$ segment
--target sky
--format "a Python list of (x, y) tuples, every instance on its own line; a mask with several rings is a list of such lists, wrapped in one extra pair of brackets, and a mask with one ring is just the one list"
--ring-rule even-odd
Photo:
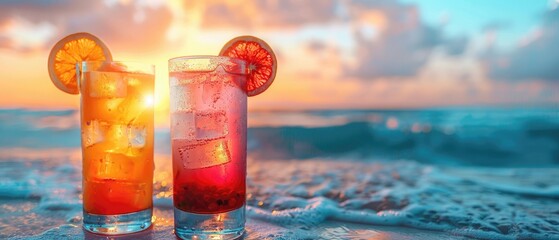
[(104, 41), (110, 49), (114, 60), (148, 62), (156, 65), (156, 107), (162, 111), (168, 110), (168, 83), (167, 60), (174, 57), (192, 55), (216, 55), (227, 41), (239, 35), (253, 35), (264, 39), (275, 51), (278, 61), (278, 71), (273, 85), (265, 92), (249, 99), (249, 110), (277, 110), (371, 108), (421, 108), (467, 106), (521, 106), (558, 105), (559, 99), (559, 0), (420, 0), (332, 0), (310, 1), (288, 0), (222, 1), (102, 0), (96, 1), (48, 0), (0, 0), (0, 108), (31, 108), (48, 109), (79, 108), (79, 96), (62, 93), (49, 80), (47, 62), (49, 51), (58, 40), (74, 32), (90, 32)]

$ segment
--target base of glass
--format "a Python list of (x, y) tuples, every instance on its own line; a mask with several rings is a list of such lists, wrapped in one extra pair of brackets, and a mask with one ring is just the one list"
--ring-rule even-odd
[(182, 239), (235, 239), (239, 238), (244, 234), (245, 218), (245, 207), (244, 204), (241, 208), (227, 212), (212, 214), (199, 214), (186, 212), (174, 207), (174, 216), (175, 234)]
[(88, 231), (97, 234), (114, 235), (132, 233), (142, 231), (150, 227), (152, 215), (152, 208), (141, 211), (127, 214), (109, 215), (103, 215), (91, 214), (84, 211), (83, 214), (83, 228)]

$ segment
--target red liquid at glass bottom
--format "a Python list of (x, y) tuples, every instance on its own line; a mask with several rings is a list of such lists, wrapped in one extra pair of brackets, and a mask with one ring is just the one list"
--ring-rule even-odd
[[(172, 143), (173, 147), (174, 180), (173, 184), (174, 194), (173, 193), (174, 206), (182, 211), (201, 214), (213, 214), (226, 212), (240, 208), (245, 204), (246, 182), (246, 166), (245, 155), (233, 150), (236, 148), (227, 148), (227, 141), (219, 142), (214, 140), (201, 144), (198, 140), (194, 145), (192, 141), (174, 139)], [(207, 164), (201, 163), (201, 158), (208, 158), (216, 165), (206, 166)], [(189, 168), (193, 166), (197, 168)]]

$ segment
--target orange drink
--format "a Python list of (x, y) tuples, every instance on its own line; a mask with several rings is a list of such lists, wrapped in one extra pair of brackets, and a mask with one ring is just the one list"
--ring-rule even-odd
[(154, 166), (153, 158), (154, 124), (153, 102), (154, 86), (154, 65), (125, 62), (113, 62), (111, 53), (108, 48), (98, 37), (86, 32), (79, 32), (67, 36), (58, 41), (52, 48), (48, 58), (48, 68), (50, 79), (56, 88), (68, 94), (80, 94), (81, 103), (81, 139), (83, 163), (83, 228), (88, 231), (103, 234), (121, 234), (137, 232), (146, 229), (151, 225), (152, 211), (152, 186)]
[(150, 225), (152, 206), (152, 186), (154, 166), (153, 159), (153, 117), (154, 66), (135, 63), (113, 62), (81, 62), (79, 68), (79, 87), (81, 99), (81, 127), (83, 163), (83, 185), (84, 225), (87, 230), (97, 232), (101, 229), (110, 229), (103, 233), (111, 233), (110, 227), (102, 226), (104, 222), (95, 220), (106, 217), (119, 218), (125, 217), (134, 223), (128, 224), (122, 230), (116, 225), (113, 229), (114, 233), (130, 232), (134, 229), (139, 230), (146, 228)]

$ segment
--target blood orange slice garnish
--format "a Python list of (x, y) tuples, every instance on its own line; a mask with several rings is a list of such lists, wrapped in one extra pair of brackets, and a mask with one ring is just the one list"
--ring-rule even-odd
[(83, 61), (112, 61), (112, 56), (107, 46), (98, 38), (90, 33), (80, 32), (65, 37), (56, 43), (49, 54), (48, 63), (48, 67), (49, 75), (51, 80), (57, 88), (67, 93), (74, 94), (78, 94), (79, 93), (76, 74), (76, 63)]
[(259, 38), (252, 36), (240, 36), (231, 40), (225, 44), (220, 53), (221, 56), (224, 56), (238, 58), (246, 61), (248, 65), (249, 71), (247, 78), (247, 84), (246, 91), (248, 96), (255, 96), (265, 91), (272, 83), (275, 77), (277, 68), (277, 62), (275, 54), (269, 45)]

